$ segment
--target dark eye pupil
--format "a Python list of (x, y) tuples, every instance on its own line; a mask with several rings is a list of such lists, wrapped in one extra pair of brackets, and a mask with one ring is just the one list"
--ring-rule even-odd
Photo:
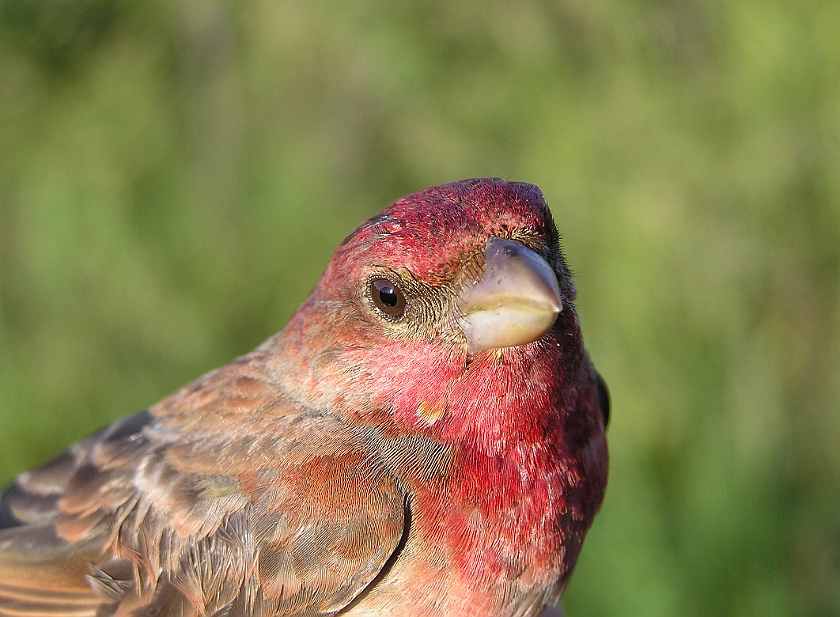
[(387, 306), (392, 308), (397, 306), (398, 302), (398, 297), (395, 291), (392, 287), (385, 286), (379, 290), (379, 297), (382, 303)]
[(378, 310), (388, 318), (392, 320), (397, 320), (402, 318), (406, 308), (406, 300), (402, 292), (398, 286), (390, 280), (385, 278), (378, 278), (370, 281), (369, 286), (369, 292), (371, 300)]

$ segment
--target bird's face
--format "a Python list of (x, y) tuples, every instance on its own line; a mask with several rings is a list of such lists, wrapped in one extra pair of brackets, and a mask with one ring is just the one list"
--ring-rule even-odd
[[(556, 356), (562, 328), (578, 328), (573, 306), (574, 290), (559, 248), (556, 229), (539, 190), (530, 185), (479, 179), (431, 189), (401, 199), (359, 227), (336, 252), (307, 306), (307, 347), (322, 349), (320, 357), (307, 362), (317, 382), (338, 384), (331, 403), (344, 402), (359, 410), (383, 410), (409, 424), (437, 421), (459, 396), (466, 398), (478, 388), (491, 389), (481, 381), (492, 377), (505, 386), (505, 377), (527, 379), (533, 372), (522, 367), (550, 354)], [(368, 400), (346, 400), (351, 383), (353, 393), (369, 393)], [(314, 336), (324, 343), (312, 346)], [(389, 388), (377, 384), (400, 384)]]
[(551, 327), (566, 303), (570, 305), (574, 292), (559, 250), (555, 226), (539, 192), (530, 186), (486, 181), (467, 181), (451, 187), (431, 189), (401, 199), (363, 225), (338, 249), (316, 292), (323, 301), (335, 305), (337, 321), (352, 327), (354, 341), (373, 339), (380, 345), (389, 340), (405, 343), (422, 341), (450, 346), (449, 353), (463, 353), (470, 356), (483, 351), (518, 347), (539, 340)]

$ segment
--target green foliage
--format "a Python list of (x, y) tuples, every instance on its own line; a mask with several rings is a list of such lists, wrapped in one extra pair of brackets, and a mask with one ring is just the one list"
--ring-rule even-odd
[(0, 0), (0, 475), (5, 481), (118, 416), (143, 408), (203, 372), (251, 348), (279, 328), (312, 287), (336, 244), (360, 222), (395, 198), (432, 184), (487, 174), (538, 183), (552, 206), (578, 283), (580, 310), (588, 346), (611, 388), (614, 412), (609, 434), (612, 457), (609, 491), (566, 596), (567, 613), (574, 616), (840, 615), (840, 36), (840, 3), (827, 1), (601, 0), (274, 2), (67, 0)]

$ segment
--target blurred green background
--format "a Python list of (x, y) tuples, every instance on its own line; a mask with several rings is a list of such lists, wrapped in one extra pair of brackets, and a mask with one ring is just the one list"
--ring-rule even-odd
[(579, 308), (589, 349), (612, 389), (611, 475), (606, 502), (589, 537), (565, 600), (569, 616), (840, 616), (840, 1), (759, 0), (375, 1), (241, 1), (0, 0), (0, 481), (6, 481), (116, 417), (141, 409), (209, 369), (245, 352), (279, 329), (315, 283), (333, 249), (358, 223), (401, 195), (454, 179), (491, 175), (540, 184), (555, 214), (579, 289)]

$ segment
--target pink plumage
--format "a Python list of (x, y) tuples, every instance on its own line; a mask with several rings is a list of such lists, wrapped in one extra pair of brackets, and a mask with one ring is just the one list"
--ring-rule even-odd
[(585, 349), (573, 302), (575, 293), (550, 213), (537, 186), (494, 179), (474, 179), (431, 188), (400, 199), (357, 229), (336, 251), (318, 285), (284, 329), (254, 351), (202, 377), (144, 412), (117, 422), (34, 471), (21, 475), (0, 500), (0, 615), (281, 616), (293, 615), (534, 617), (558, 601), (572, 571), (586, 533), (603, 499), (607, 473), (605, 427), (609, 405), (606, 390)]

